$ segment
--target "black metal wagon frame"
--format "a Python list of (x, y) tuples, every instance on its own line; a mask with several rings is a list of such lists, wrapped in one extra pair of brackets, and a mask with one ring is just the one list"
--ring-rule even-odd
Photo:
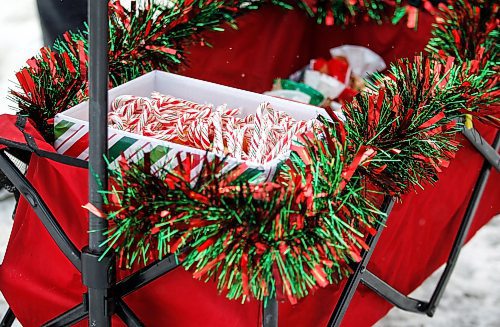
[[(107, 188), (107, 173), (104, 158), (107, 153), (107, 133), (108, 29), (107, 0), (89, 0), (89, 76), (90, 118), (89, 126), (90, 142), (90, 158), (89, 162), (39, 150), (31, 136), (25, 133), (26, 144), (19, 144), (4, 140), (0, 140), (8, 148), (0, 151), (0, 169), (12, 183), (33, 209), (61, 251), (81, 274), (83, 283), (89, 291), (82, 295), (82, 303), (47, 322), (42, 326), (69, 326), (88, 318), (89, 326), (106, 327), (111, 325), (111, 317), (116, 314), (128, 326), (145, 326), (123, 300), (124, 297), (150, 283), (174, 269), (179, 265), (174, 255), (149, 265), (120, 281), (115, 282), (115, 258), (111, 253), (100, 260), (104, 249), (99, 246), (104, 240), (103, 233), (89, 233), (89, 245), (80, 251), (67, 236), (37, 191), (11, 160), (5, 151), (14, 156), (25, 155), (30, 153), (69, 165), (89, 168), (89, 201), (98, 208), (102, 208), (102, 198), (99, 191)], [(485, 158), (481, 171), (457, 233), (444, 270), (429, 300), (419, 300), (404, 295), (367, 269), (368, 264), (385, 225), (379, 224), (376, 234), (368, 240), (369, 250), (363, 253), (361, 261), (352, 267), (354, 272), (346, 282), (339, 300), (329, 321), (328, 326), (339, 326), (360, 283), (364, 284), (393, 305), (403, 310), (433, 316), (450, 278), (478, 207), (492, 168), (500, 172), (500, 157), (498, 153), (500, 141), (500, 135), (498, 131), (491, 146), (473, 129), (462, 131), (466, 137)], [(262, 306), (262, 326), (267, 327), (278, 327), (278, 303), (276, 299), (271, 299), (266, 306)], [(106, 230), (108, 226), (106, 220), (90, 214), (89, 231)], [(7, 327), (13, 324), (15, 317), (10, 307), (0, 323), (0, 327)], [(394, 199), (387, 197), (381, 208), (388, 218), (394, 204)], [(18, 127), (22, 127), (24, 119), (18, 118)]]

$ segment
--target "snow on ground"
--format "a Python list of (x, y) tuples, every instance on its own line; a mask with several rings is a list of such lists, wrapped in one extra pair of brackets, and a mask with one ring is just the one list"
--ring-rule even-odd
[[(458, 327), (500, 327), (500, 215), (497, 215), (489, 224), (482, 228), (468, 244), (463, 249), (454, 272), (435, 315), (432, 319), (427, 317), (401, 311), (396, 308), (392, 309), (386, 317), (375, 326), (378, 327)], [(442, 272), (442, 266), (416, 290), (410, 295), (414, 298), (428, 300)]]
[[(407, 313), (394, 309), (381, 321), (375, 326), (379, 327), (418, 327), (422, 326), (437, 327), (470, 327), (468, 326), (493, 327), (500, 326), (500, 215), (485, 226), (464, 249), (458, 263), (457, 267), (434, 318)], [(7, 88), (13, 86), (14, 74), (41, 46), (41, 35), (34, 0), (17, 0), (2, 8), (0, 12), (0, 113), (8, 112)], [(12, 197), (4, 199), (0, 193), (0, 262), (3, 258), (12, 225), (11, 214), (13, 209), (14, 201)], [(423, 299), (428, 299), (439, 277), (440, 269), (411, 295)], [(4, 313), (8, 307), (0, 292), (0, 314)]]

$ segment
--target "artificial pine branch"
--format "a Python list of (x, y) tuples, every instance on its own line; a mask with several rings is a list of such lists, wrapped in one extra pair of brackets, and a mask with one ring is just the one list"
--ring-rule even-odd
[[(177, 253), (183, 247), (182, 261), (184, 266), (192, 271), (195, 277), (206, 280), (215, 279), (221, 292), (225, 292), (229, 298), (245, 300), (252, 298), (263, 300), (272, 295), (286, 296), (292, 304), (315, 289), (338, 281), (350, 273), (349, 263), (360, 261), (360, 253), (367, 247), (363, 240), (374, 231), (374, 226), (385, 219), (370, 200), (371, 196), (362, 191), (361, 180), (355, 172), (361, 166), (369, 165), (373, 152), (365, 149), (352, 153), (342, 145), (343, 136), (336, 137), (340, 125), (324, 121), (324, 129), (315, 134), (304, 135), (296, 142), (290, 159), (285, 161), (271, 181), (256, 183), (238, 179), (246, 165), (223, 172), (224, 161), (216, 157), (211, 160), (191, 154), (182, 161), (179, 156), (168, 168), (153, 175), (149, 169), (147, 153), (144, 162), (137, 164), (123, 162), (121, 169), (112, 171), (113, 188), (109, 194), (108, 217), (111, 221), (107, 244), (108, 249), (118, 252), (121, 264), (129, 267), (162, 257), (169, 253)], [(196, 162), (203, 165), (198, 171)]]
[[(450, 57), (454, 57), (458, 63), (463, 64), (462, 83), (471, 84), (470, 88), (475, 92), (469, 92), (470, 105), (462, 110), (463, 113), (475, 116), (479, 120), (487, 124), (500, 128), (500, 105), (498, 101), (500, 94), (499, 80), (500, 54), (500, 44), (499, 5), (494, 1), (468, 0), (459, 0), (448, 6), (441, 5), (438, 15), (427, 50), (446, 61)], [(477, 78), (471, 77), (476, 74)], [(473, 84), (470, 79), (474, 79)]]

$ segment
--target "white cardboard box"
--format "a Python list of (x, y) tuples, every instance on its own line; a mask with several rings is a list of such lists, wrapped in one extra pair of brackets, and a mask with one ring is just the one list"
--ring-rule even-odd
[[(315, 118), (319, 114), (326, 115), (323, 109), (308, 105), (246, 91), (160, 71), (154, 71), (114, 88), (109, 91), (109, 104), (119, 95), (131, 95), (149, 97), (154, 91), (202, 104), (209, 103), (216, 105), (226, 104), (231, 108), (241, 108), (241, 115), (246, 116), (255, 112), (260, 103), (269, 102), (275, 110), (285, 111), (293, 117), (300, 120), (307, 120)], [(151, 152), (152, 169), (159, 169), (169, 162), (179, 153), (193, 153), (205, 155), (206, 151), (128, 132), (119, 130), (109, 127), (108, 134), (109, 159), (113, 164), (123, 152), (126, 157), (136, 161), (140, 160), (144, 152)], [(58, 153), (82, 159), (88, 161), (88, 137), (89, 105), (88, 100), (55, 116), (55, 147)], [(274, 174), (275, 168), (280, 160), (274, 160), (265, 164), (259, 164), (247, 162), (248, 167), (260, 175), (259, 180), (268, 178)], [(232, 166), (238, 163), (237, 159), (227, 158), (228, 165)]]

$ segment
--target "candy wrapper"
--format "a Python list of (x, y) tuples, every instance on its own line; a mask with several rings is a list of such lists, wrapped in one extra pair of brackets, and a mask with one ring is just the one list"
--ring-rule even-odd
[[(332, 58), (328, 59), (319, 58), (311, 60), (309, 65), (304, 69), (291, 75), (288, 81), (279, 79), (275, 81), (272, 91), (265, 93), (274, 96), (280, 96), (302, 102), (325, 107), (328, 106), (335, 110), (340, 110), (342, 102), (351, 100), (360, 90), (364, 88), (364, 83), (363, 79), (374, 73), (385, 69), (386, 65), (382, 58), (370, 49), (364, 47), (351, 45), (346, 45), (329, 50)], [(319, 103), (310, 97), (305, 96), (301, 97), (298, 93), (304, 93), (309, 95), (315, 91), (324, 97)], [(286, 93), (281, 93), (284, 90), (293, 90), (294, 94)]]
[(273, 90), (265, 93), (267, 95), (279, 97), (313, 105), (319, 106), (325, 101), (325, 96), (321, 92), (317, 90), (313, 87), (306, 84), (291, 80), (283, 79), (277, 79), (273, 86)]

